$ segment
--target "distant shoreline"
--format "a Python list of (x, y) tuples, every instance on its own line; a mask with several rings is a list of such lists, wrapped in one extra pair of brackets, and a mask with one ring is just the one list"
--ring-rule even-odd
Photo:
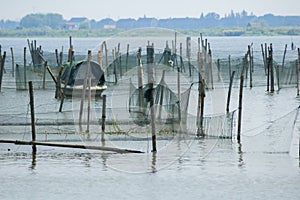
[[(155, 31), (160, 30), (158, 27), (157, 29), (153, 28), (154, 31), (144, 32), (143, 35), (139, 35), (134, 31), (135, 29), (130, 30), (120, 29), (101, 29), (79, 30), (56, 30), (48, 29), (50, 30), (40, 29), (24, 29), (4, 30), (0, 30), (0, 37), (4, 38), (15, 37), (13, 38), (40, 37), (46, 37), (50, 38), (59, 37), (69, 37), (69, 36), (81, 38), (92, 37), (111, 37), (120, 34), (124, 37), (139, 37), (150, 36), (157, 37), (165, 35), (163, 31)], [(239, 27), (235, 28), (218, 28), (198, 29), (188, 30), (184, 29), (180, 30), (175, 30), (179, 33), (186, 35), (193, 36), (197, 36), (201, 33), (205, 36), (263, 36), (300, 36), (300, 27)], [(141, 30), (140, 28), (135, 30)], [(160, 29), (162, 30), (166, 30), (168, 29)]]

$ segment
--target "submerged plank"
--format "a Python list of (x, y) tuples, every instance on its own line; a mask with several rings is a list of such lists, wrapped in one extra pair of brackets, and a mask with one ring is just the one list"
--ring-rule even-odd
[(10, 143), (18, 145), (33, 145), (48, 146), (57, 147), (70, 148), (85, 149), (94, 150), (109, 151), (119, 153), (143, 153), (142, 151), (127, 149), (121, 149), (112, 147), (94, 146), (85, 145), (75, 144), (57, 143), (44, 142), (40, 142), (36, 141), (35, 142), (31, 141), (13, 140), (0, 140), (0, 143)]

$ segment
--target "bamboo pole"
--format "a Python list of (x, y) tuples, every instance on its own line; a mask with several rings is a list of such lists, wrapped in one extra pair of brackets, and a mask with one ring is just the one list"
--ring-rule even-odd
[(270, 88), (269, 89), (270, 83), (270, 61), (271, 63), (270, 55), (266, 56), (267, 58), (267, 92), (269, 92)]
[(253, 79), (252, 75), (253, 69), (252, 56), (251, 51), (251, 47), (252, 46), (248, 45), (248, 50), (249, 62), (250, 70), (249, 68), (250, 80), (250, 87), (251, 89), (253, 85), (252, 84), (252, 77)]
[[(264, 49), (265, 53), (263, 54), (265, 54), (266, 62), (266, 68), (268, 64), (267, 60), (268, 61), (267, 59), (268, 57), (268, 50), (267, 43), (265, 43), (265, 48)], [(268, 70), (268, 69), (267, 68), (267, 70)]]
[(273, 60), (273, 53), (272, 44), (270, 44), (270, 71), (271, 75), (270, 73), (271, 77), (271, 93), (275, 92), (274, 91), (274, 75)]
[(243, 91), (244, 79), (244, 75), (242, 74), (240, 78), (240, 85), (239, 98), (238, 113), (238, 123), (237, 136), (237, 140), (239, 144), (241, 140), (241, 131), (242, 115), (242, 105)]
[(152, 43), (151, 47), (149, 44), (147, 47), (147, 61), (148, 75), (148, 79), (150, 94), (150, 105), (151, 123), (152, 142), (152, 152), (156, 152), (157, 151), (156, 146), (156, 139), (155, 120), (155, 114), (153, 90), (154, 92), (154, 46)]
[(2, 85), (3, 75), (5, 62), (6, 54), (5, 50), (2, 57), (1, 53), (0, 55), (1, 59), (0, 60), (1, 61), (0, 64), (0, 93), (1, 91)]
[(88, 80), (88, 103), (87, 112), (88, 110), (87, 117), (87, 128), (86, 132), (89, 133), (90, 129), (90, 120), (91, 104), (91, 77), (89, 77)]
[(83, 110), (84, 102), (86, 95), (87, 79), (89, 77), (90, 69), (90, 62), (92, 57), (91, 52), (89, 49), (88, 53), (87, 64), (85, 74), (83, 86), (82, 91), (82, 95), (80, 105), (79, 122), (80, 128), (82, 124), (82, 120)]
[(11, 140), (0, 140), (0, 143), (10, 143), (18, 145), (35, 145), (56, 147), (69, 148), (81, 149), (96, 150), (107, 151), (119, 153), (144, 153), (144, 152), (136, 150), (126, 149), (121, 149), (112, 147), (96, 146), (92, 146), (76, 144), (72, 144), (56, 143), (45, 142), (33, 141), (12, 140)]
[(14, 69), (14, 54), (12, 46), (10, 49), (11, 50), (12, 62), (12, 77), (14, 77), (14, 72), (15, 74)]
[(43, 89), (45, 89), (46, 83), (46, 68), (48, 64), (47, 60), (44, 64), (43, 75)]
[(214, 89), (213, 74), (213, 70), (212, 72), (213, 68), (212, 53), (211, 49), (210, 48), (208, 53), (209, 57), (209, 68), (210, 74), (209, 74), (212, 87), (211, 85), (211, 89)]
[[(164, 85), (161, 90), (159, 103), (160, 107), (159, 105), (158, 115), (158, 119), (161, 119), (162, 108), (164, 96)], [(165, 70), (163, 70), (162, 78), (161, 79), (160, 83), (163, 83), (164, 82), (165, 74)]]
[(287, 50), (287, 45), (286, 43), (283, 57), (282, 63), (282, 67), (281, 71), (283, 71), (285, 63), (285, 59)]
[(116, 57), (116, 51), (114, 48), (112, 51), (113, 63), (113, 67), (114, 67), (113, 71), (115, 78), (115, 84), (117, 84), (118, 80), (117, 75), (117, 71), (116, 60), (117, 62)]
[(187, 37), (186, 40), (187, 45), (186, 43), (187, 47), (187, 54), (186, 52), (188, 60), (189, 72), (189, 76), (193, 75), (190, 73), (192, 73), (191, 70), (191, 37)]
[(103, 99), (102, 112), (102, 120), (101, 127), (102, 131), (101, 136), (101, 141), (104, 142), (105, 140), (104, 135), (105, 131), (106, 119), (106, 95), (103, 95)]
[(25, 85), (24, 89), (28, 88), (27, 87), (27, 84), (25, 83), (27, 82), (26, 78), (27, 80), (26, 75), (27, 68), (26, 65), (26, 47), (24, 47), (24, 87)]
[(61, 84), (61, 79), (63, 68), (61, 65), (58, 70), (58, 75), (56, 81), (57, 79), (56, 86), (56, 91), (55, 98), (61, 99), (60, 98), (62, 97)]
[(104, 40), (103, 45), (104, 43), (105, 55), (105, 66), (108, 67), (108, 51), (106, 42)]
[(51, 69), (49, 66), (46, 66), (46, 68), (50, 75), (55, 84), (56, 85), (57, 85), (57, 81), (56, 78)]
[[(298, 48), (298, 59), (297, 74), (297, 94), (298, 98), (300, 94), (300, 82), (299, 84), (300, 80), (300, 48)], [(299, 150), (299, 156), (300, 154), (300, 148)]]
[(129, 50), (129, 44), (127, 44), (126, 58), (126, 63), (125, 68), (126, 66), (126, 73), (128, 70), (128, 64)]
[(197, 133), (198, 138), (199, 136), (204, 137), (205, 135), (203, 124), (204, 120), (204, 109), (205, 101), (204, 103), (205, 95), (205, 79), (201, 79), (203, 80), (199, 81), (198, 92), (199, 96), (198, 97), (198, 103), (197, 120), (198, 122), (197, 127), (198, 125)]
[(228, 58), (228, 68), (229, 72), (229, 76), (230, 78), (232, 73), (231, 70), (231, 55), (229, 55)]
[(229, 110), (230, 104), (231, 92), (232, 88), (232, 84), (234, 79), (235, 71), (233, 71), (230, 79), (229, 90), (228, 89), (227, 104), (226, 111), (229, 112), (230, 108)]
[(35, 124), (35, 120), (34, 105), (34, 98), (33, 89), (33, 85), (32, 81), (29, 81), (29, 87), (30, 103), (31, 116), (31, 120), (32, 136), (32, 148), (33, 152), (36, 152), (37, 148), (36, 150), (36, 145), (34, 143), (36, 140)]
[(265, 55), (264, 48), (263, 44), (261, 44), (261, 49), (263, 60), (265, 72), (266, 76), (267, 74), (267, 57), (266, 59), (267, 55)]
[[(61, 101), (60, 105), (59, 112), (62, 112), (62, 109), (64, 101), (66, 90), (71, 74), (73, 64), (73, 60), (72, 58), (70, 61), (70, 66), (68, 70), (67, 76), (65, 80), (63, 91), (62, 98), (61, 96)], [(73, 59), (74, 51), (73, 50), (70, 54), (70, 55)]]

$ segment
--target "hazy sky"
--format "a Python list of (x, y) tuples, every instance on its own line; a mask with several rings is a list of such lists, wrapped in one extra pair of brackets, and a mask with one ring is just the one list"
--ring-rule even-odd
[(18, 20), (30, 13), (58, 13), (63, 15), (64, 19), (69, 19), (72, 17), (80, 17), (84, 16), (90, 19), (98, 20), (109, 17), (116, 20), (120, 18), (134, 18), (136, 19), (145, 15), (148, 17), (164, 18), (177, 17), (199, 17), (202, 12), (206, 14), (210, 12), (215, 12), (221, 15), (221, 17), (229, 13), (233, 10), (235, 13), (240, 12), (244, 9), (250, 14), (252, 11), (255, 15), (259, 16), (270, 13), (277, 15), (300, 15), (300, 4), (299, 0), (204, 0), (184, 0), (180, 1), (176, 0), (150, 0), (146, 1), (140, 0), (89, 0), (11, 0), (0, 0), (1, 6), (0, 19), (7, 19)]

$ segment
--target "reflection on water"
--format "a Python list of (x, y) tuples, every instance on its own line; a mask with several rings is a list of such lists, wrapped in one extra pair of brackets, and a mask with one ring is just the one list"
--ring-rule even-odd
[[(95, 151), (67, 149), (63, 148), (38, 147), (37, 154), (31, 152), (30, 146), (7, 152), (8, 148), (15, 149), (10, 145), (1, 145), (0, 152), (0, 173), (2, 178), (0, 190), (2, 199), (17, 199), (22, 196), (24, 198), (29, 197), (29, 193), (34, 194), (33, 200), (44, 196), (54, 200), (47, 194), (56, 194), (60, 197), (69, 199), (86, 195), (88, 199), (100, 195), (107, 198), (120, 198), (129, 199), (143, 197), (147, 199), (153, 198), (152, 194), (144, 190), (155, 189), (155, 194), (160, 196), (164, 194), (166, 199), (174, 198), (175, 193), (175, 199), (184, 198), (189, 199), (202, 194), (208, 199), (222, 197), (226, 199), (233, 198), (253, 199), (252, 193), (255, 192), (258, 198), (265, 194), (272, 187), (272, 196), (276, 199), (288, 198), (293, 199), (299, 198), (297, 189), (300, 179), (299, 175), (298, 160), (293, 158), (288, 154), (245, 153), (241, 144), (234, 144), (230, 141), (217, 139), (197, 139), (192, 141), (177, 140), (170, 146), (166, 148), (166, 152), (160, 150), (156, 153), (134, 154), (120, 154)], [(34, 190), (43, 184), (47, 184), (47, 189)], [(236, 194), (225, 191), (240, 191)], [(23, 187), (29, 184), (33, 187)]]

